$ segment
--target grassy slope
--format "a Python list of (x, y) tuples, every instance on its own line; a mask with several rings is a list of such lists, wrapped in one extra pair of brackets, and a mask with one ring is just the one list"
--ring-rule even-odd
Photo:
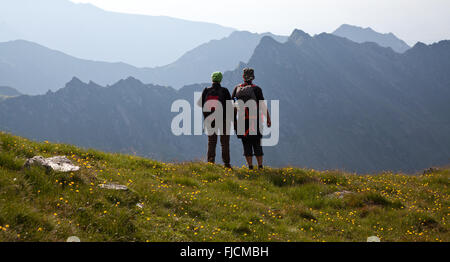
[[(0, 241), (63, 241), (71, 235), (77, 235), (83, 241), (365, 241), (368, 236), (377, 235), (384, 241), (450, 241), (448, 221), (449, 211), (449, 170), (437, 171), (429, 175), (413, 176), (389, 173), (361, 176), (332, 171), (326, 172), (291, 168), (277, 169), (267, 168), (264, 172), (250, 171), (244, 168), (227, 170), (219, 166), (201, 163), (168, 164), (128, 155), (109, 154), (62, 144), (37, 143), (0, 132)], [(26, 169), (22, 168), (25, 159), (37, 155), (50, 156), (67, 155), (83, 169), (70, 174), (49, 172), (37, 167)], [(115, 191), (99, 188), (98, 185), (108, 180), (129, 186), (130, 191)], [(344, 190), (355, 192), (342, 198), (329, 198), (328, 194)], [(143, 203), (143, 208), (136, 207), (136, 203)]]

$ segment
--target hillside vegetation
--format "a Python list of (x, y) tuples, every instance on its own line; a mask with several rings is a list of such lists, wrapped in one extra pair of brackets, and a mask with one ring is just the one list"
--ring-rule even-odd
[[(426, 174), (414, 176), (402, 174), (385, 173), (373, 175), (361, 175), (344, 173), (337, 171), (320, 171), (292, 168), (273, 169), (268, 167), (263, 171), (251, 171), (243, 167), (230, 170), (217, 165), (193, 162), (176, 164), (164, 163), (130, 155), (110, 154), (92, 150), (86, 150), (65, 144), (38, 143), (0, 132), (0, 241), (64, 241), (70, 236), (77, 236), (83, 241), (366, 241), (367, 237), (375, 235), (380, 237), (382, 241), (450, 241), (448, 221), (449, 215), (449, 170), (432, 170)], [(26, 159), (36, 155), (48, 156), (65, 155), (82, 168), (78, 172), (68, 173), (49, 171), (39, 167), (23, 168)], [(99, 185), (112, 182), (127, 186), (130, 190), (122, 191), (103, 189)]]

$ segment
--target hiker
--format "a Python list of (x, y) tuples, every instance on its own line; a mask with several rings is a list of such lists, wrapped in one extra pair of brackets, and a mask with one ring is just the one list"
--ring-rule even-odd
[[(203, 90), (201, 100), (198, 101), (198, 105), (202, 107), (206, 130), (208, 137), (207, 160), (210, 163), (215, 163), (216, 149), (217, 140), (219, 135), (222, 152), (222, 160), (226, 168), (231, 168), (230, 161), (229, 139), (230, 141), (229, 131), (231, 127), (232, 117), (228, 122), (226, 116), (226, 109), (228, 103), (230, 108), (232, 107), (231, 102), (231, 97), (228, 89), (221, 86), (221, 83), (223, 76), (221, 72), (214, 72), (211, 77), (212, 79), (212, 86)], [(214, 103), (218, 103), (222, 104), (223, 114), (222, 124), (214, 120), (207, 118), (212, 115), (215, 110)], [(211, 108), (205, 108), (209, 106)]]
[[(244, 83), (235, 87), (232, 93), (232, 98), (234, 101), (235, 108), (234, 113), (234, 126), (238, 136), (242, 141), (245, 156), (249, 169), (253, 169), (253, 154), (256, 158), (258, 163), (258, 169), (263, 169), (263, 150), (261, 145), (262, 133), (262, 124), (264, 114), (267, 118), (267, 126), (271, 128), (271, 119), (266, 104), (263, 102), (259, 102), (264, 100), (262, 89), (258, 86), (253, 84), (254, 78), (255, 80), (254, 69), (250, 68), (244, 68), (243, 75)], [(246, 104), (250, 101), (254, 101), (256, 109), (252, 110), (249, 108), (240, 106), (241, 101)], [(241, 121), (236, 121), (238, 115)], [(242, 124), (246, 125), (242, 128)], [(238, 127), (241, 126), (242, 130)]]

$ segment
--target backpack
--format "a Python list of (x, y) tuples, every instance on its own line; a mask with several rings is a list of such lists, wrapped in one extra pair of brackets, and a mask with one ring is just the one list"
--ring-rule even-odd
[[(235, 96), (236, 100), (240, 100), (241, 100), (245, 103), (250, 100), (253, 100), (258, 103), (256, 95), (254, 91), (254, 87), (257, 85), (245, 85), (243, 84), (239, 86), (238, 85)], [(246, 106), (242, 112), (241, 110), (241, 116), (245, 118), (245, 134), (243, 135), (238, 135), (238, 138), (248, 137), (250, 130), (256, 130), (258, 122), (257, 118), (258, 114), (256, 112), (256, 115), (251, 115), (249, 110)], [(240, 112), (239, 104), (235, 100), (235, 106)], [(235, 131), (237, 127), (235, 124)]]
[(206, 102), (210, 101), (214, 101), (212, 102), (213, 103), (209, 102), (210, 108), (210, 112), (203, 112), (203, 114), (205, 118), (212, 114), (215, 110), (216, 107), (213, 105), (218, 105), (216, 104), (221, 103), (223, 107), (224, 106), (223, 95), (224, 97), (222, 88), (215, 88), (209, 87), (211, 88), (208, 88), (203, 99), (202, 109), (205, 106)]
[(254, 90), (255, 85), (239, 85), (236, 91), (235, 98), (236, 96), (237, 100), (241, 100), (245, 103), (249, 100), (257, 100)]

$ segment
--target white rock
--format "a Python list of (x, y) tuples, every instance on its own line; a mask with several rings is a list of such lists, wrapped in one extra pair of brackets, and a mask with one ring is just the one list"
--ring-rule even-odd
[(343, 199), (345, 195), (353, 194), (353, 192), (345, 190), (341, 191), (335, 192), (326, 196), (330, 197), (328, 198), (334, 198)]
[(367, 242), (382, 242), (379, 240), (381, 239), (376, 236), (371, 236), (367, 238)]
[(66, 242), (81, 242), (81, 240), (76, 236), (69, 236), (71, 237), (67, 238)]
[(128, 190), (128, 187), (124, 185), (117, 184), (111, 183), (107, 184), (100, 184), (98, 185), (99, 187), (104, 189), (119, 190)]
[(32, 158), (31, 158), (26, 161), (25, 166), (38, 165), (40, 165), (52, 170), (62, 172), (72, 172), (77, 171), (81, 168), (72, 164), (72, 163), (67, 157), (63, 156), (58, 156), (47, 158), (45, 158), (41, 156), (36, 156)]

